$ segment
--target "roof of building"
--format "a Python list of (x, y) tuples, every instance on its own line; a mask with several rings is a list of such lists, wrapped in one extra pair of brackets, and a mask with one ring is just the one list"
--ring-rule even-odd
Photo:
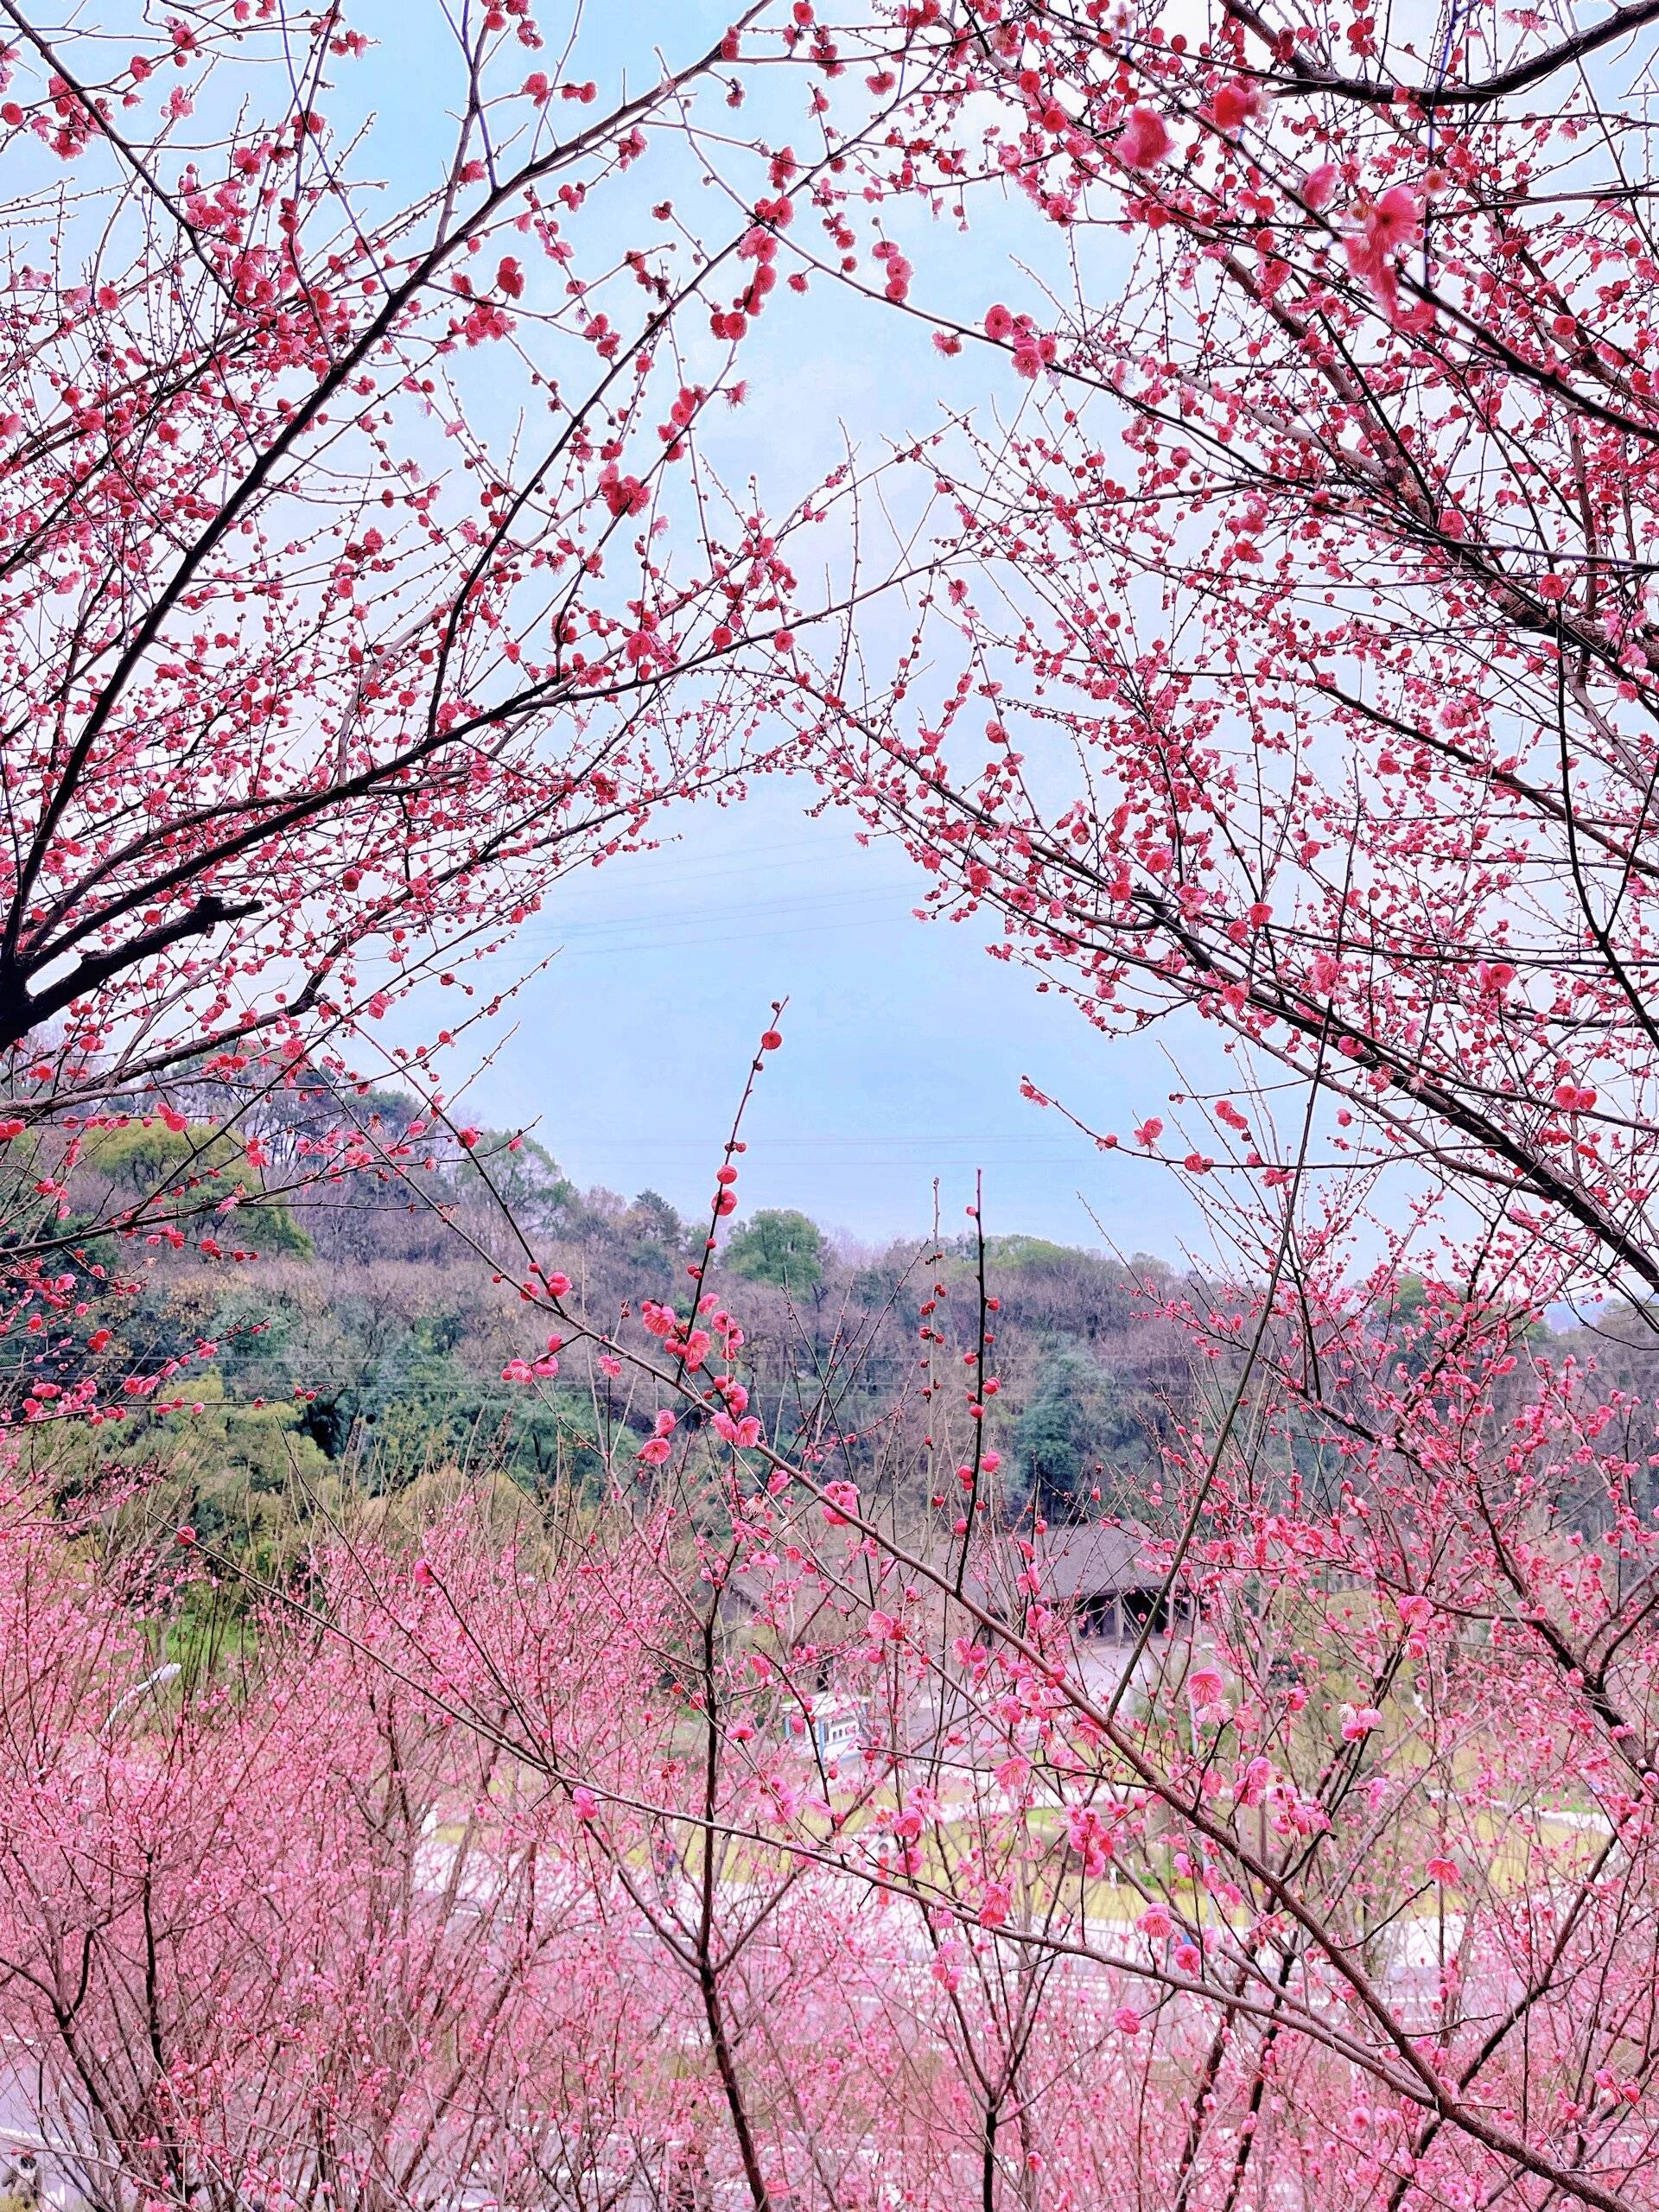
[(1150, 1532), (1137, 1524), (1093, 1524), (1052, 1526), (1034, 1542), (1035, 1559), (1046, 1597), (1065, 1600), (1109, 1591), (1154, 1588), (1162, 1581), (1161, 1571), (1143, 1562)]
[[(1150, 1532), (1136, 1523), (1054, 1524), (1032, 1541), (1033, 1563), (1040, 1579), (1042, 1599), (1050, 1604), (1064, 1604), (1103, 1593), (1157, 1589), (1162, 1580), (1160, 1571), (1142, 1560)], [(982, 1556), (969, 1580), (980, 1599), (1004, 1614), (1013, 1609), (1016, 1580), (1026, 1566), (1023, 1551), (1011, 1541), (1004, 1540)]]

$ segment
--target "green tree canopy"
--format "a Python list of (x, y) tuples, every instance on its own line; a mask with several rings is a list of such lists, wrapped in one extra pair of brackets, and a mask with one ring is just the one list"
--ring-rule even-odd
[(1097, 1484), (1102, 1491), (1101, 1505), (1122, 1503), (1114, 1494), (1145, 1465), (1148, 1452), (1147, 1430), (1111, 1376), (1098, 1362), (1069, 1347), (1051, 1354), (1039, 1371), (1036, 1389), (1014, 1424), (1012, 1439), (1016, 1467), (1023, 1481), (1027, 1500), (1041, 1517), (1055, 1522), (1085, 1516), (1100, 1510), (1090, 1494)]
[(826, 1247), (822, 1231), (808, 1217), (796, 1210), (762, 1210), (736, 1229), (727, 1249), (724, 1263), (728, 1271), (748, 1280), (777, 1283), (796, 1291), (815, 1289), (822, 1281)]
[(165, 1194), (201, 1209), (195, 1228), (224, 1236), (222, 1224), (213, 1212), (218, 1200), (240, 1187), (248, 1196), (234, 1229), (234, 1240), (255, 1245), (266, 1255), (280, 1253), (308, 1260), (315, 1255), (313, 1243), (282, 1198), (262, 1199), (264, 1179), (236, 1138), (207, 1122), (191, 1122), (182, 1128), (171, 1128), (157, 1117), (144, 1116), (122, 1126), (90, 1133), (81, 1147), (81, 1164), (104, 1177), (118, 1192), (137, 1202)]

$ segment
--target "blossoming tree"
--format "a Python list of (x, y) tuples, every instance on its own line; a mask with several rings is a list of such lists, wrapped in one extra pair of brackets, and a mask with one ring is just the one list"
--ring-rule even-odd
[[(469, 957), (500, 948), (559, 875), (638, 843), (671, 803), (735, 789), (799, 724), (796, 632), (834, 626), (882, 580), (842, 555), (860, 471), (724, 485), (709, 428), (745, 399), (744, 341), (808, 283), (781, 282), (777, 245), (799, 209), (840, 226), (838, 172), (889, 130), (891, 78), (821, 92), (854, 58), (905, 49), (903, 25), (855, 35), (837, 62), (767, 6), (660, 60), (602, 48), (589, 77), (582, 17), (539, 23), (528, 4), (403, 11), (394, 58), (344, 10), (238, 3), (162, 20), (138, 8), (62, 27), (37, 8), (8, 10), (0, 144), (10, 219), (3, 282), (0, 639), (8, 690), (0, 1004), (13, 1294), (55, 1314), (92, 1296), (67, 1189), (103, 1121), (150, 1114), (179, 1140), (156, 1178), (96, 1224), (178, 1242), (192, 1213), (262, 1196), (260, 1147), (235, 1173), (238, 1116), (263, 1090), (327, 1071), (313, 1157), (351, 1153), (338, 1087), (391, 1063), (374, 1029), (417, 981), (464, 1002), (429, 1046), (463, 1027)], [(723, 125), (753, 90), (767, 125), (736, 138)], [(796, 541), (823, 539), (822, 583), (803, 587)], [(220, 1090), (206, 1123), (170, 1090)]]
[[(121, 127), (162, 55), (182, 87), (277, 21), (248, 0), (119, 67), (18, 23), (7, 126), (54, 156), (103, 164), (111, 201), (84, 288), (17, 270), (16, 714), (10, 1039), (54, 1114), (176, 1065), (308, 1042), (457, 934), (509, 927), (549, 868), (637, 837), (665, 798), (728, 778), (783, 725), (842, 800), (910, 841), (941, 912), (977, 917), (1103, 1030), (1185, 1015), (1192, 1077), (1102, 1152), (1187, 1180), (1231, 1255), (1211, 1287), (1160, 1294), (1204, 1379), (1125, 1537), (1160, 1599), (1104, 1675), (1055, 1580), (1052, 1530), (1007, 1515), (996, 1446), (996, 1302), (978, 1234), (967, 1319), (922, 1301), (923, 1487), (901, 1516), (835, 1399), (768, 1435), (716, 1252), (742, 1176), (738, 1130), (715, 1166), (707, 1243), (680, 1297), (601, 1314), (527, 1237), (477, 1238), (524, 1325), (506, 1382), (647, 1394), (560, 1541), (461, 1515), (416, 1549), (346, 1529), (280, 1589), (181, 1529), (168, 1577), (256, 1585), (264, 1672), (116, 1713), (173, 1586), (124, 1598), (92, 1530), (0, 1526), (0, 1595), (36, 1666), (4, 1693), (18, 1769), (3, 1970), (111, 2202), (497, 2202), (1011, 2205), (1641, 2207), (1653, 2202), (1659, 1585), (1652, 1407), (1553, 1348), (1543, 1317), (1592, 1285), (1643, 1325), (1655, 1292), (1652, 621), (1651, 3), (1554, 16), (1454, 4), (1436, 22), (1223, 1), (1202, 28), (1147, 8), (927, 0), (857, 31), (800, 1), (588, 127), (575, 73), (518, 70), (536, 33), (505, 1), (471, 29), (454, 161), (407, 217), (370, 224), (306, 79), (278, 128), (226, 122), (216, 165), (169, 150), (218, 99), (211, 75), (142, 141)], [(916, 620), (899, 661), (814, 652), (779, 533), (697, 473), (707, 390), (677, 365), (680, 319), (738, 348), (781, 283), (861, 283), (952, 373), (971, 349), (1018, 410), (905, 447)], [(824, 100), (856, 51), (872, 137), (754, 158), (725, 242), (622, 252), (632, 326), (569, 259), (576, 219), (685, 117), (757, 58), (796, 63)], [(549, 435), (474, 449), (467, 364), (516, 348), (539, 407), (563, 358)], [(950, 311), (941, 211), (989, 224), (995, 190), (1026, 226), (972, 316)], [(479, 477), (480, 512), (451, 524), (405, 410), (430, 404)], [(362, 1906), (334, 1914), (309, 1890), (307, 1773), (346, 1793), (323, 1870)], [(313, 73), (350, 60), (355, 32), (331, 14), (303, 46)], [(347, 2012), (361, 2065), (341, 2068), (326, 2028)], [(784, 209), (813, 194), (829, 254)], [(188, 1826), (198, 1796), (248, 1846)], [(522, 335), (549, 283), (547, 356)], [(266, 1790), (264, 1829), (225, 1775)]]

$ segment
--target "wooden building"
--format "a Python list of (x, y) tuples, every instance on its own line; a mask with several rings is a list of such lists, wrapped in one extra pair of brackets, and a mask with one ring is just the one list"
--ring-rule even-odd
[[(1163, 1571), (1145, 1562), (1147, 1533), (1135, 1525), (1100, 1523), (1054, 1525), (1033, 1541), (1032, 1563), (1040, 1581), (1040, 1602), (1069, 1614), (1080, 1643), (1120, 1647), (1133, 1645), (1149, 1619), (1154, 1638), (1184, 1631), (1191, 1624), (1191, 1603), (1183, 1594), (1162, 1595)], [(1003, 1618), (1014, 1618), (1021, 1601), (1015, 1580), (1022, 1561), (1006, 1542), (976, 1580), (978, 1598)]]

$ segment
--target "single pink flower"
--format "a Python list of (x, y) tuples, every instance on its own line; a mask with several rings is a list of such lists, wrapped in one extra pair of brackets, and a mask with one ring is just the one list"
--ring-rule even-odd
[(1200, 1710), (1214, 1710), (1224, 1704), (1224, 1681), (1219, 1671), (1211, 1667), (1199, 1667), (1192, 1671), (1189, 1678), (1189, 1693), (1193, 1705)]
[(1139, 106), (1132, 109), (1113, 143), (1119, 158), (1127, 168), (1142, 173), (1155, 169), (1168, 159), (1173, 149), (1173, 141), (1164, 120), (1154, 110)]

